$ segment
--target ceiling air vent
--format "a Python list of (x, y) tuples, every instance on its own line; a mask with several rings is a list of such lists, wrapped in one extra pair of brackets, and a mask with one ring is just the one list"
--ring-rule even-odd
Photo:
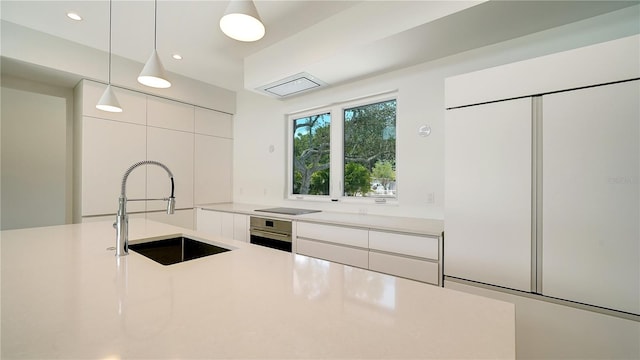
[(273, 96), (281, 98), (298, 94), (314, 89), (326, 86), (327, 84), (311, 75), (307, 73), (300, 73), (258, 88), (258, 90)]

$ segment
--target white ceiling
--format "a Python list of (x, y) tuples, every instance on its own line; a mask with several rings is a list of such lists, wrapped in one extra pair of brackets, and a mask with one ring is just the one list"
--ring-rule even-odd
[[(227, 89), (238, 90), (246, 86), (245, 58), (251, 58), (251, 64), (272, 73), (254, 77), (274, 81), (301, 71), (307, 71), (332, 85), (441, 57), (609, 12), (639, 3), (635, 1), (513, 1), (470, 2), (458, 10), (443, 11), (441, 15), (426, 14), (453, 3), (444, 1), (340, 1), (284, 0), (276, 1), (254, 0), (267, 30), (265, 37), (256, 43), (243, 43), (228, 38), (219, 30), (218, 23), (229, 1), (159, 0), (157, 24), (158, 51), (167, 70)], [(4, 20), (104, 51), (108, 50), (109, 2), (105, 0), (67, 1), (1, 0), (0, 18)], [(142, 63), (146, 61), (153, 47), (154, 5), (152, 0), (114, 0), (112, 20), (112, 50), (114, 54)], [(85, 19), (76, 23), (64, 15), (73, 10)], [(424, 12), (410, 19), (397, 17), (403, 13)], [(185, 57), (180, 62), (170, 58), (174, 52)], [(326, 44), (318, 44), (318, 33), (325, 35)], [(340, 47), (327, 46), (341, 41), (347, 41)], [(315, 33), (314, 43), (308, 42), (310, 32)], [(283, 61), (282, 52), (289, 54)], [(369, 13), (377, 18), (367, 18)], [(251, 84), (252, 89), (261, 84)]]
[[(267, 28), (266, 36), (258, 42), (250, 43), (239, 42), (226, 37), (219, 29), (218, 23), (229, 1), (191, 1), (159, 0), (157, 12), (157, 46), (164, 65), (167, 70), (232, 90), (242, 86), (243, 58), (248, 55), (279, 41), (357, 3), (356, 1), (254, 1), (259, 13)], [(0, 17), (4, 20), (104, 51), (108, 51), (109, 2), (104, 0), (68, 1), (2, 0)], [(154, 2), (150, 0), (114, 0), (112, 15), (112, 50), (114, 54), (143, 63), (147, 60), (153, 47), (154, 13)], [(65, 16), (68, 11), (75, 11), (83, 17), (82, 21), (74, 21)], [(170, 58), (174, 52), (183, 55), (181, 62)]]

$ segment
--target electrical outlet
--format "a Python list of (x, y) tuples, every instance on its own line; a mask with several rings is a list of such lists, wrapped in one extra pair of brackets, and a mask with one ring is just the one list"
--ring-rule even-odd
[(435, 202), (435, 194), (432, 192), (431, 192), (427, 194), (427, 203), (430, 204), (434, 204)]

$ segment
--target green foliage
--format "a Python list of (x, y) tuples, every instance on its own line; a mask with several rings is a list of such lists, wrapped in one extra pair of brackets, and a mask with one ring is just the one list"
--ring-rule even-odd
[(361, 195), (363, 196), (367, 194), (370, 190), (370, 186), (371, 178), (369, 171), (362, 165), (354, 162), (345, 164), (344, 185), (345, 189), (344, 190), (346, 195), (351, 196)]
[(321, 176), (319, 180), (316, 180), (316, 185), (312, 193), (319, 195), (328, 195), (328, 186), (321, 186), (322, 176), (326, 177), (328, 184), (330, 160), (330, 114), (327, 113), (294, 120), (293, 168), (293, 194), (311, 194), (311, 186), (314, 175), (319, 172), (326, 172), (326, 174)]
[(380, 182), (380, 184), (384, 186), (385, 189), (388, 189), (388, 186), (391, 181), (395, 181), (395, 172), (393, 169), (393, 164), (389, 161), (378, 161), (374, 166), (372, 173), (372, 177)]
[(394, 100), (373, 104), (371, 104), (345, 110), (344, 115), (345, 120), (344, 129), (344, 149), (345, 163), (352, 162), (360, 163), (370, 171), (372, 171), (374, 164), (380, 161), (389, 161), (395, 164), (396, 143), (395, 145), (396, 108), (397, 102)]
[(329, 169), (324, 169), (326, 170), (317, 171), (312, 174), (310, 186), (309, 190), (309, 194), (316, 195), (324, 195), (329, 194), (330, 179), (329, 174)]
[[(351, 108), (344, 110), (344, 157), (345, 169), (344, 180), (345, 194), (349, 196), (366, 196), (370, 191), (372, 177), (376, 179), (387, 189), (390, 182), (395, 180), (395, 164), (396, 142), (396, 100), (382, 102)], [(324, 113), (294, 120), (293, 159), (293, 194), (329, 195), (330, 175), (330, 131), (331, 113)]]
[[(346, 164), (356, 163), (362, 165), (367, 172), (367, 182), (365, 191), (360, 177), (348, 177), (345, 168), (345, 194), (350, 195), (357, 193), (365, 195), (370, 191), (370, 177), (377, 178), (378, 176), (372, 174), (378, 163), (390, 164), (385, 166), (393, 172), (391, 164), (395, 164), (396, 145), (395, 140), (396, 107), (397, 103), (393, 100), (384, 102), (366, 105), (354, 108), (346, 109), (344, 113), (344, 160)], [(391, 179), (385, 167), (384, 179)], [(385, 190), (391, 180), (385, 180)], [(350, 181), (356, 181), (352, 185)]]

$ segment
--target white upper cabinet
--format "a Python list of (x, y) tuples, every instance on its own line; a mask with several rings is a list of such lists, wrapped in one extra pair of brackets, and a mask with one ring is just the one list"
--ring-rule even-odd
[(95, 107), (107, 86), (107, 85), (86, 80), (83, 80), (81, 85), (82, 87), (82, 111), (83, 115), (105, 119), (109, 119), (143, 125), (146, 125), (146, 95), (111, 86), (124, 112), (117, 113), (104, 111), (100, 110)]
[[(82, 216), (90, 216), (116, 213), (121, 189), (122, 178), (126, 170), (133, 164), (146, 158), (146, 126), (116, 121), (104, 120), (85, 116), (82, 120), (82, 172), (81, 176)], [(145, 198), (145, 189), (146, 169), (142, 167), (134, 170), (128, 178), (126, 186), (126, 194), (128, 198)], [(129, 202), (126, 209), (131, 212), (145, 210), (145, 202)]]
[(146, 115), (147, 121), (147, 125), (151, 126), (188, 132), (194, 132), (194, 106), (181, 103), (174, 101), (159, 98), (152, 96), (147, 96), (147, 111)]
[(228, 114), (198, 107), (195, 107), (195, 133), (228, 138), (233, 138), (233, 129), (232, 116)]
[(640, 80), (630, 81), (543, 96), (543, 213), (542, 226), (543, 272), (542, 293), (551, 296), (640, 314)]
[[(180, 209), (193, 207), (194, 175), (194, 134), (185, 132), (152, 127), (147, 127), (147, 160), (156, 160), (166, 165), (173, 172), (175, 185), (176, 208)], [(166, 171), (160, 167), (151, 165), (147, 167), (147, 198), (161, 198), (168, 197), (170, 193), (170, 182)], [(147, 210), (159, 210), (166, 209), (166, 202), (152, 201), (147, 204)]]
[(532, 170), (532, 119), (531, 114), (532, 102), (531, 98), (525, 98), (456, 109), (447, 111), (445, 129), (445, 199), (445, 275), (531, 292)]
[(233, 140), (229, 139), (197, 134), (195, 134), (194, 177), (195, 182), (194, 195), (194, 204), (219, 203), (232, 201), (232, 190)]
[(638, 62), (640, 51), (640, 34), (611, 41), (504, 65), (447, 78), (445, 82), (445, 107), (449, 108), (551, 92), (637, 78), (640, 73)]

